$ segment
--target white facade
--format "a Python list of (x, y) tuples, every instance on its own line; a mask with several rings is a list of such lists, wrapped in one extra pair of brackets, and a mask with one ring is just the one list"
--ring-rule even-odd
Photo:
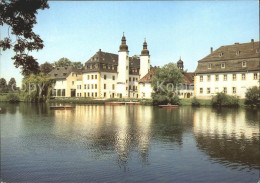
[(141, 55), (140, 58), (140, 78), (144, 77), (149, 71), (150, 67), (150, 56), (146, 55)]
[(147, 99), (151, 99), (152, 97), (153, 89), (151, 85), (151, 83), (141, 83), (140, 82), (139, 87), (140, 98)]
[(124, 98), (128, 98), (129, 96), (129, 87), (128, 89), (129, 81), (129, 60), (128, 51), (119, 51), (118, 54), (118, 71), (117, 84), (116, 89), (117, 97)]
[(237, 72), (223, 73), (219, 73), (197, 74), (194, 81), (195, 87), (195, 89), (194, 87), (196, 97), (208, 99), (220, 92), (223, 92), (229, 95), (237, 96), (237, 97), (241, 98), (245, 98), (245, 94), (248, 88), (250, 88), (254, 86), (259, 86), (259, 72), (254, 72), (250, 71), (252, 72)]

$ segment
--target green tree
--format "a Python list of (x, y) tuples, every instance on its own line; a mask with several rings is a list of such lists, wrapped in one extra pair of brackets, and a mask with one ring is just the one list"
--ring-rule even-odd
[(55, 83), (55, 79), (50, 77), (49, 77), (43, 73), (37, 74), (39, 75), (32, 74), (28, 77), (24, 79), (23, 80), (23, 86), (26, 86), (26, 91), (24, 87), (23, 90), (25, 90), (24, 96), (24, 100), (30, 102), (43, 102), (50, 98), (52, 87)]
[(80, 62), (72, 62), (72, 64), (75, 68), (80, 69), (84, 68), (83, 67), (83, 64)]
[(177, 104), (179, 103), (179, 100), (177, 96), (178, 86), (184, 82), (183, 75), (175, 63), (169, 63), (165, 65), (160, 69), (156, 69), (155, 74), (153, 77), (152, 81), (152, 85), (154, 92), (152, 96), (154, 101), (154, 104), (164, 104), (168, 103)]
[(45, 63), (40, 65), (40, 72), (44, 72), (42, 73), (47, 74), (52, 71), (53, 67), (52, 64), (48, 63), (50, 62), (45, 62)]
[[(31, 73), (39, 73), (39, 66), (37, 60), (32, 56), (28, 54), (34, 50), (38, 51), (44, 47), (43, 42), (39, 35), (36, 34), (33, 30), (34, 25), (37, 23), (36, 19), (36, 15), (40, 9), (43, 10), (46, 8), (49, 8), (47, 0), (0, 0), (0, 25), (3, 26), (4, 24), (8, 26), (8, 37), (7, 37), (0, 41), (0, 46), (4, 51), (8, 49), (12, 49), (16, 54), (12, 59), (14, 60), (14, 64), (16, 68), (21, 67), (23, 75), (27, 76)], [(14, 35), (15, 39), (16, 40), (12, 40), (10, 34)]]
[(55, 62), (53, 64), (54, 67), (63, 67), (72, 65), (72, 62), (67, 58), (64, 57)]
[(16, 82), (15, 78), (11, 78), (8, 83), (8, 90), (11, 91), (15, 91), (16, 89)]
[(247, 105), (251, 105), (251, 106), (259, 104), (260, 100), (260, 88), (256, 86), (253, 87), (248, 89), (247, 90), (245, 97), (246, 97), (245, 104)]
[(0, 92), (3, 93), (7, 92), (8, 89), (6, 80), (4, 78), (0, 78)]

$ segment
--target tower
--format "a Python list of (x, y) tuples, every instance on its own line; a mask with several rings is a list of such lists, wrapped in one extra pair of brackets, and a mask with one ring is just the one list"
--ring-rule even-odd
[(149, 50), (147, 48), (147, 43), (145, 38), (143, 45), (143, 50), (141, 51), (140, 62), (140, 78), (144, 77), (149, 71), (150, 67), (150, 59)]
[(118, 70), (117, 68), (118, 74), (117, 81), (117, 85), (116, 89), (117, 97), (121, 98), (124, 97), (129, 97), (129, 54), (128, 47), (126, 44), (126, 39), (123, 32), (122, 40), (121, 38), (121, 44), (119, 48), (118, 55)]
[(184, 65), (182, 59), (181, 61), (181, 56), (179, 60), (177, 63), (177, 67), (182, 71), (183, 71)]

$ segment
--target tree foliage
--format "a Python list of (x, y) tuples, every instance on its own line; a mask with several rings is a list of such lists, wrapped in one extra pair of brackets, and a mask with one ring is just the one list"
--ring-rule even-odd
[(155, 73), (152, 80), (152, 85), (154, 92), (152, 96), (154, 101), (154, 104), (164, 104), (168, 103), (175, 104), (179, 104), (179, 99), (177, 96), (178, 86), (184, 82), (183, 75), (175, 63), (169, 63), (165, 65), (160, 69), (156, 69)]
[(43, 102), (50, 98), (50, 96), (52, 89), (53, 84), (55, 84), (55, 79), (47, 76), (43, 73), (37, 74), (39, 75), (32, 74), (28, 77), (24, 79), (23, 80), (23, 86), (27, 88), (23, 88), (23, 89), (25, 92), (24, 100), (30, 102)]
[[(39, 73), (39, 66), (37, 60), (32, 56), (28, 54), (34, 50), (38, 51), (44, 47), (43, 42), (39, 35), (36, 34), (33, 30), (34, 25), (37, 23), (36, 19), (36, 15), (40, 9), (43, 10), (46, 8), (49, 8), (47, 0), (0, 0), (0, 25), (3, 26), (4, 24), (8, 26), (8, 37), (6, 37), (0, 41), (0, 46), (4, 51), (8, 49), (12, 49), (16, 54), (13, 58), (15, 67), (21, 67), (23, 75), (27, 76), (32, 73)], [(15, 40), (11, 40), (10, 33), (15, 36)]]
[(228, 95), (224, 93), (217, 93), (217, 95), (212, 98), (211, 102), (213, 106), (218, 107), (238, 107), (239, 105), (239, 101), (237, 97)]
[(16, 90), (16, 82), (15, 78), (11, 78), (8, 83), (8, 89), (9, 91), (13, 91)]
[(45, 62), (45, 63), (40, 65), (40, 72), (44, 72), (42, 73), (47, 74), (52, 71), (53, 67), (52, 64), (48, 63), (50, 62)]
[(256, 86), (253, 87), (248, 89), (245, 96), (246, 97), (245, 104), (248, 105), (257, 105), (260, 101), (260, 88)]
[(56, 67), (61, 67), (70, 66), (74, 66), (76, 68), (81, 69), (83, 68), (83, 64), (80, 62), (73, 62), (68, 59), (69, 58), (62, 57), (64, 58), (61, 58), (57, 61), (53, 63), (53, 66)]
[(4, 78), (0, 78), (0, 92), (3, 93), (7, 92), (8, 90), (7, 83), (5, 79)]

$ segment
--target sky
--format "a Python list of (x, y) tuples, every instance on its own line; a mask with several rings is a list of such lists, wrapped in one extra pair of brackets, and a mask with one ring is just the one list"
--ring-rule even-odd
[[(46, 61), (53, 62), (65, 56), (72, 61), (79, 61), (84, 63), (100, 49), (105, 52), (118, 53), (120, 43), (123, 32), (125, 32), (130, 56), (141, 54), (142, 46), (145, 37), (148, 44), (148, 48), (150, 52), (151, 64), (154, 66), (162, 66), (170, 62), (176, 62), (181, 58), (184, 62), (184, 69), (188, 69), (188, 72), (194, 72), (197, 66), (197, 61), (207, 56), (210, 52), (212, 46), (214, 50), (223, 45), (229, 45), (237, 42), (242, 43), (249, 42), (253, 39), (259, 41), (259, 1), (148, 1), (136, 2), (111, 1), (107, 2), (103, 1), (99, 2), (95, 1), (79, 1), (75, 2), (71, 1), (49, 1), (50, 9), (39, 10), (37, 17), (37, 23), (33, 30), (44, 40), (44, 49), (31, 53), (38, 61), (40, 65)], [(0, 63), (0, 77), (4, 77), (8, 82), (11, 77), (15, 78), (19, 86), (22, 80), (21, 70), (15, 67), (11, 58), (15, 54), (12, 50), (4, 51), (1, 50)], [(5, 24), (1, 29), (1, 39), (7, 36), (7, 27)]]

